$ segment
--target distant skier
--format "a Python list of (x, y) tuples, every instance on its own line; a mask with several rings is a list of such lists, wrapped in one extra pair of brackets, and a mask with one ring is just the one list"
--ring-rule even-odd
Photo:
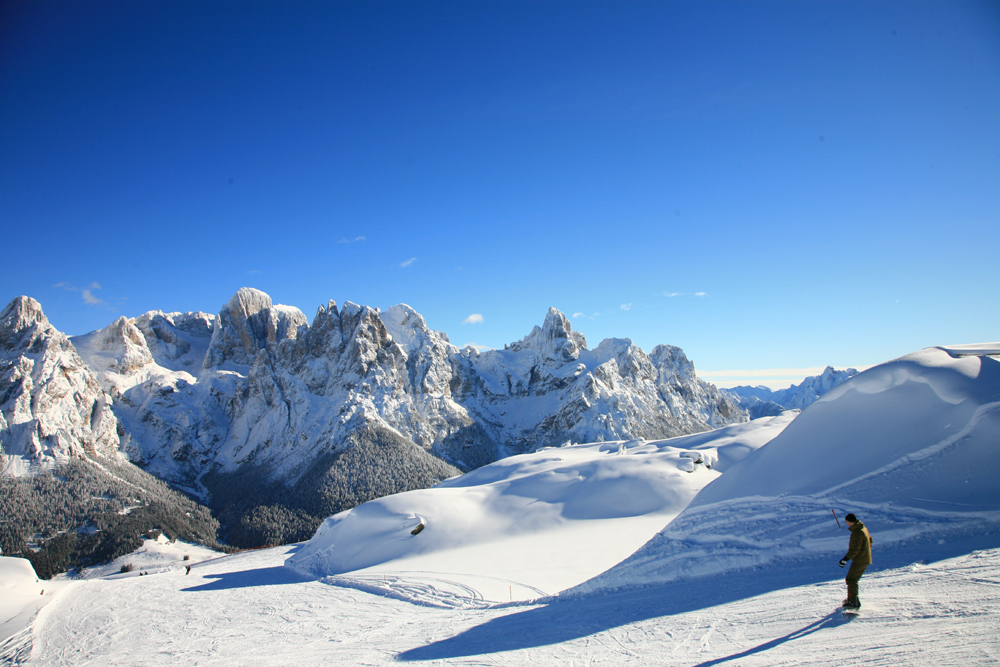
[(844, 567), (847, 561), (853, 561), (845, 579), (848, 591), (847, 597), (841, 605), (846, 609), (859, 609), (861, 605), (858, 596), (858, 583), (867, 568), (872, 562), (872, 539), (866, 527), (857, 518), (852, 512), (844, 517), (851, 532), (848, 552), (839, 562), (840, 567)]

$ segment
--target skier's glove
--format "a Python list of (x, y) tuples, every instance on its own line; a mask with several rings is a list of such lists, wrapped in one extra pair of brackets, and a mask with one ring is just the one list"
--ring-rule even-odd
[(847, 559), (843, 559), (839, 561), (839, 565), (841, 568), (845, 567), (847, 561), (845, 560)]

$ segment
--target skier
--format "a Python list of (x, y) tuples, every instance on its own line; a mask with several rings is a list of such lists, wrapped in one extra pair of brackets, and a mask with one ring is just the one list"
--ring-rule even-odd
[(857, 518), (853, 513), (849, 513), (845, 518), (851, 533), (848, 553), (838, 562), (842, 569), (849, 559), (852, 563), (845, 579), (848, 591), (847, 598), (842, 602), (843, 609), (859, 609), (861, 605), (858, 596), (858, 582), (867, 568), (872, 562), (871, 548), (872, 540), (867, 528)]

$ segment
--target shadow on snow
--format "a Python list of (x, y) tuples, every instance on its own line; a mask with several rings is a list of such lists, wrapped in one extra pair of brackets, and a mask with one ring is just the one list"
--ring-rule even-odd
[[(628, 624), (714, 607), (784, 589), (836, 581), (844, 571), (837, 569), (836, 559), (777, 561), (758, 567), (682, 581), (556, 600), (547, 604), (499, 617), (449, 638), (405, 651), (396, 657), (401, 662), (451, 659), (551, 645), (574, 640)], [(964, 555), (978, 549), (1000, 546), (1000, 538), (992, 535), (971, 537), (943, 545), (925, 543), (900, 546), (874, 555), (878, 569), (892, 569), (920, 562), (930, 562)], [(704, 667), (768, 650), (783, 643), (849, 621), (838, 619), (838, 612), (816, 621), (797, 631), (739, 654), (703, 663)], [(830, 599), (830, 608), (839, 607), (842, 591), (837, 589)], [(862, 600), (864, 596), (864, 580), (862, 580)]]
[(205, 575), (205, 578), (215, 580), (203, 584), (182, 589), (185, 592), (211, 591), (273, 585), (284, 585), (301, 583), (315, 580), (313, 578), (300, 574), (291, 569), (280, 565), (271, 567), (248, 570), (241, 570), (225, 573)]
[(822, 619), (786, 635), (764, 643), (740, 653), (700, 663), (693, 667), (710, 667), (734, 660), (740, 659), (754, 654), (763, 652), (792, 640), (812, 634), (824, 628), (840, 625), (851, 622), (855, 617), (849, 615), (845, 617), (841, 612), (835, 611)]

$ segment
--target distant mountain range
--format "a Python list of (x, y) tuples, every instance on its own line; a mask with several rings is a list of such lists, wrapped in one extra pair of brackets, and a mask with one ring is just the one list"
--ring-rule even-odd
[(837, 370), (829, 366), (820, 375), (807, 377), (801, 384), (791, 386), (786, 389), (774, 391), (765, 386), (741, 386), (720, 390), (735, 399), (743, 409), (747, 411), (751, 419), (755, 419), (766, 416), (775, 416), (786, 410), (794, 409), (802, 410), (835, 387), (859, 373), (856, 369)]
[(549, 310), (541, 327), (500, 351), (454, 347), (445, 334), (429, 329), (422, 316), (404, 304), (381, 310), (348, 302), (339, 310), (333, 301), (319, 308), (311, 324), (299, 309), (275, 304), (264, 292), (244, 287), (217, 314), (150, 312), (136, 318), (120, 318), (102, 330), (69, 339), (49, 324), (36, 300), (19, 296), (0, 315), (0, 438), (4, 476), (16, 477), (48, 470), (71, 460), (132, 462), (210, 505), (221, 521), (227, 541), (245, 546), (307, 538), (322, 518), (375, 497), (426, 486), (504, 457), (562, 443), (636, 438), (657, 439), (703, 431), (749, 419), (736, 400), (695, 376), (693, 365), (679, 348), (661, 344), (648, 355), (627, 339), (608, 339), (592, 350), (559, 310)]

